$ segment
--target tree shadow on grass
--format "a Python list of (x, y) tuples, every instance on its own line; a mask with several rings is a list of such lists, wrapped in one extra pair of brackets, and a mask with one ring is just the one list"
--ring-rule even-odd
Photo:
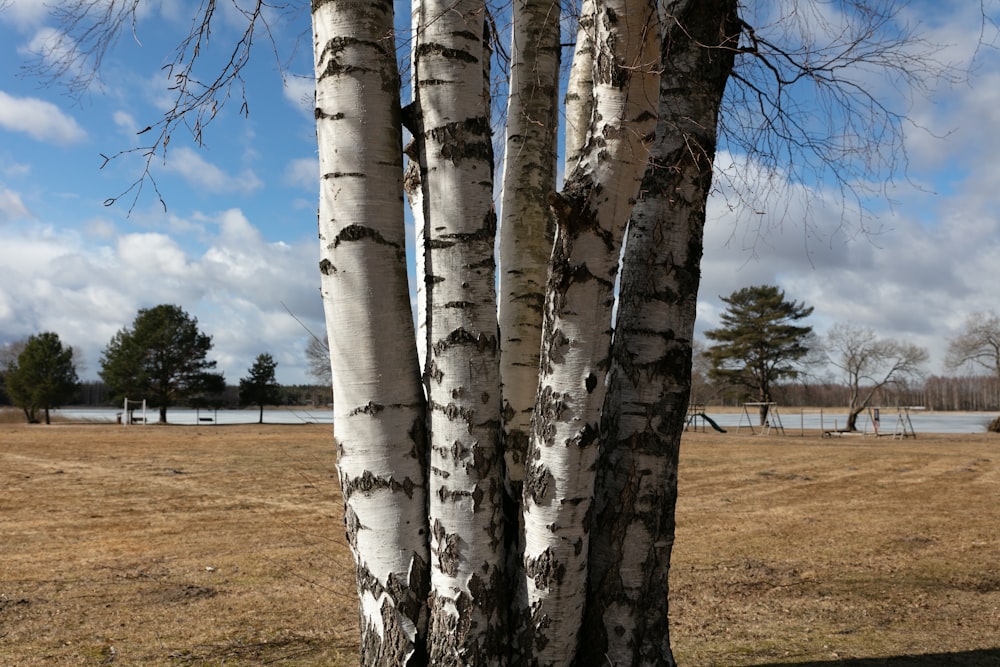
[(898, 656), (883, 658), (858, 658), (828, 661), (814, 661), (795, 663), (765, 663), (754, 667), (942, 667), (993, 667), (1000, 666), (1000, 648), (946, 653)]

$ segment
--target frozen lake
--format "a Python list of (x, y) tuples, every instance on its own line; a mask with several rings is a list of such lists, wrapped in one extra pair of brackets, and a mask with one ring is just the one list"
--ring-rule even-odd
[[(910, 410), (910, 417), (915, 433), (983, 433), (988, 423), (998, 415), (993, 413), (945, 412), (933, 412)], [(168, 423), (181, 425), (208, 424), (257, 424), (259, 413), (258, 409), (198, 410), (171, 408), (168, 412)], [(843, 427), (846, 423), (846, 414), (842, 411), (820, 411), (813, 409), (783, 408), (779, 408), (780, 419), (786, 431), (795, 433), (802, 428), (832, 430)], [(332, 409), (302, 407), (283, 409), (264, 409), (264, 422), (274, 424), (333, 423)], [(66, 408), (53, 411), (59, 418), (74, 421), (107, 422), (116, 423), (121, 408)], [(737, 412), (715, 413), (710, 406), (705, 413), (720, 426), (728, 430), (747, 427), (747, 416)], [(881, 408), (880, 413), (881, 431), (890, 433), (894, 431), (899, 417), (896, 408)], [(858, 428), (872, 430), (869, 418), (863, 413), (858, 420)], [(150, 407), (146, 416), (151, 423), (158, 419), (158, 412)], [(757, 426), (755, 412), (751, 408), (750, 413), (755, 430)], [(141, 411), (136, 411), (136, 418), (141, 417)], [(699, 419), (698, 428), (704, 423)]]
[[(909, 416), (915, 433), (985, 433), (988, 424), (999, 415), (994, 413), (948, 412), (932, 412), (910, 409)], [(794, 433), (802, 429), (813, 430), (835, 430), (846, 426), (847, 416), (845, 411), (825, 410), (821, 413), (818, 409), (782, 408), (778, 407), (781, 422), (787, 432)], [(748, 423), (747, 416), (740, 412), (714, 413), (709, 406), (705, 413), (721, 427), (727, 430), (741, 428), (746, 430)], [(880, 408), (880, 432), (891, 433), (895, 431), (900, 417), (897, 408)], [(872, 430), (871, 420), (865, 412), (858, 416), (857, 424), (858, 430)], [(749, 413), (754, 429), (758, 429), (755, 408), (749, 408)], [(699, 430), (703, 422), (698, 419), (697, 423)]]
[[(235, 409), (217, 410), (207, 409), (195, 410), (183, 408), (169, 408), (167, 414), (168, 423), (180, 425), (209, 424), (250, 424), (257, 423), (259, 418), (259, 409)], [(333, 421), (332, 409), (326, 408), (299, 407), (284, 409), (264, 409), (264, 423), (279, 424), (329, 423)], [(116, 423), (123, 409), (119, 408), (66, 408), (53, 411), (53, 415), (59, 418), (74, 421), (103, 422)], [(146, 418), (149, 423), (155, 423), (159, 417), (158, 409), (147, 407)], [(142, 418), (142, 412), (140, 408), (133, 413), (137, 420)]]

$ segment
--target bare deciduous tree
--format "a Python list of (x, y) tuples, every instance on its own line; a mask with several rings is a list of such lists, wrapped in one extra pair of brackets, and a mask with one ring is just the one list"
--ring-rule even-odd
[(950, 368), (956, 369), (965, 365), (981, 367), (1000, 377), (1000, 317), (990, 311), (971, 314), (966, 320), (960, 333), (949, 341), (946, 363)]
[(329, 385), (332, 381), (332, 373), (330, 367), (329, 345), (322, 339), (311, 335), (305, 351), (307, 364), (309, 374), (319, 383), (325, 385)]
[(829, 331), (826, 338), (829, 363), (841, 371), (849, 389), (848, 419), (846, 425), (846, 431), (856, 431), (858, 415), (869, 406), (873, 397), (878, 390), (892, 383), (919, 376), (929, 356), (926, 349), (912, 344), (889, 339), (879, 339), (873, 329), (845, 324), (838, 324)]

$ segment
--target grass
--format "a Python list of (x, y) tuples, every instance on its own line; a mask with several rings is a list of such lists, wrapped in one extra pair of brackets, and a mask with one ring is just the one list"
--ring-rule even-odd
[[(356, 612), (352, 563), (344, 539), (329, 425), (175, 426), (52, 425), (0, 424), (0, 662), (6, 665), (347, 665), (356, 663)], [(926, 436), (905, 440), (689, 433), (684, 438), (671, 598), (675, 655), (687, 667), (791, 664), (795, 666), (1000, 665), (1000, 435)]]

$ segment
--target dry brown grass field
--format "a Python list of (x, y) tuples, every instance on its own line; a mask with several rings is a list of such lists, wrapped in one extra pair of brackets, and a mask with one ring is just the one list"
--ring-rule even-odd
[[(0, 665), (273, 665), (292, 666), (347, 665), (356, 663), (356, 625), (353, 571), (344, 540), (330, 426), (149, 426), (0, 424)], [(671, 597), (675, 654), (684, 667), (754, 665), (842, 666), (1000, 665), (1000, 435), (919, 435), (913, 440), (696, 433), (684, 437)]]

